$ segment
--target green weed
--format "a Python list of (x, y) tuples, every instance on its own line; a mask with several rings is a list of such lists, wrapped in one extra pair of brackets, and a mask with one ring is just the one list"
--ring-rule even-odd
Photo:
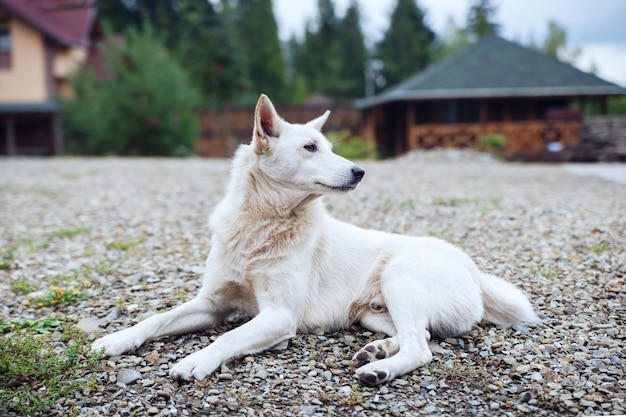
[(36, 287), (30, 283), (25, 279), (15, 280), (11, 281), (10, 286), (10, 290), (16, 294), (20, 294), (24, 295), (36, 291), (38, 287)]
[(144, 242), (143, 238), (136, 240), (125, 240), (113, 241), (106, 244), (106, 248), (111, 250), (119, 250), (126, 251)]
[(601, 242), (592, 244), (590, 248), (590, 250), (596, 254), (598, 254), (612, 250), (612, 246), (607, 242), (603, 241)]
[(12, 245), (8, 245), (0, 250), (0, 270), (5, 269), (10, 269), (13, 264), (14, 260), (14, 252), (16, 248)]
[(499, 210), (501, 209), (501, 205), (502, 199), (500, 198), (492, 198), (489, 200), (489, 204), (482, 207), (481, 208), (481, 212), (485, 213), (488, 212), (495, 210)]
[(445, 199), (441, 198), (437, 198), (433, 200), (433, 205), (438, 206), (457, 207), (470, 204), (476, 201), (468, 198), (462, 198), (452, 197)]
[(28, 322), (19, 329), (14, 328), (12, 333), (0, 337), (0, 400), (0, 411), (12, 410), (23, 415), (32, 415), (49, 411), (59, 398), (72, 398), (77, 391), (92, 389), (96, 383), (98, 366), (102, 358), (101, 354), (91, 354), (87, 336), (69, 324), (61, 328), (61, 344), (53, 342), (51, 337), (39, 331), (47, 327), (56, 327), (56, 322), (48, 320), (33, 326)]
[(78, 273), (76, 270), (72, 278), (62, 275), (51, 278), (49, 281), (52, 284), (48, 291), (45, 295), (35, 298), (29, 297), (29, 301), (38, 307), (55, 307), (72, 305), (85, 297), (83, 290), (91, 285), (89, 282), (85, 280), (77, 281)]
[(83, 234), (87, 234), (91, 232), (91, 229), (83, 227), (78, 227), (76, 228), (65, 228), (52, 232), (48, 234), (50, 237), (72, 237)]
[(439, 378), (444, 378), (452, 381), (457, 380), (471, 381), (479, 385), (486, 384), (487, 374), (484, 367), (478, 366), (473, 366), (462, 364), (456, 364), (452, 367), (449, 366), (443, 363), (439, 364), (435, 363), (430, 363), (427, 368), (432, 375)]
[(59, 327), (63, 322), (57, 318), (46, 318), (41, 320), (31, 321), (24, 319), (19, 319), (8, 322), (0, 321), (0, 333), (6, 333), (24, 329), (29, 329), (40, 334), (47, 334), (51, 330)]
[(415, 204), (415, 203), (414, 199), (410, 198), (407, 199), (400, 202), (400, 206), (404, 208), (414, 208)]

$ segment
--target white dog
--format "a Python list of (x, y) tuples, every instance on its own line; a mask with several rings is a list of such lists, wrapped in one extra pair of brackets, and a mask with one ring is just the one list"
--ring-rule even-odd
[(524, 294), (511, 284), (480, 271), (470, 258), (459, 249), (436, 238), (410, 237), (363, 229), (335, 220), (323, 208), (320, 197), (326, 194), (345, 193), (356, 188), (365, 174), (362, 168), (332, 152), (331, 145), (320, 131), (330, 112), (303, 125), (287, 123), (279, 117), (269, 99), (262, 94), (256, 108), (252, 143), (240, 146), (234, 158), (230, 182), (225, 197), (211, 215), (212, 245), (206, 264), (202, 288), (195, 298), (168, 312), (150, 317), (134, 326), (96, 340), (92, 348), (111, 356), (136, 349), (145, 342), (164, 336), (200, 331), (216, 326), (235, 311), (242, 311), (254, 318), (223, 335), (210, 345), (180, 361), (170, 371), (171, 376), (184, 379), (202, 379), (233, 358), (267, 349), (301, 331), (345, 328), (356, 322), (373, 331), (385, 333), (391, 337), (372, 342), (356, 353), (353, 360), (359, 380), (366, 385), (375, 385), (411, 371), (432, 360), (428, 342), (432, 336), (440, 339), (468, 332), (474, 323), (484, 318), (494, 323), (509, 325), (536, 322), (538, 318)]

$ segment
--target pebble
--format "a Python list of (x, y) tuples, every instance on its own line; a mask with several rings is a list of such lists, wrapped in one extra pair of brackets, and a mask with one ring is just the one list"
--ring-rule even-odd
[[(50, 413), (90, 417), (143, 415), (188, 416), (207, 414), (312, 416), (335, 415), (460, 415), (471, 409), (475, 415), (553, 415), (558, 406), (564, 414), (625, 415), (623, 365), (626, 352), (619, 333), (626, 314), (619, 301), (626, 299), (626, 255), (623, 251), (626, 228), (622, 215), (626, 202), (624, 186), (595, 178), (574, 176), (562, 165), (518, 164), (501, 163), (472, 152), (413, 152), (397, 159), (361, 162), (368, 175), (356, 191), (324, 199), (335, 217), (358, 225), (400, 233), (438, 236), (464, 249), (481, 269), (518, 285), (544, 317), (542, 324), (512, 329), (480, 322), (466, 334), (447, 339), (431, 363), (379, 387), (362, 387), (354, 374), (351, 357), (361, 346), (385, 336), (354, 326), (350, 329), (297, 335), (265, 352), (234, 360), (224, 369), (199, 382), (175, 381), (167, 372), (180, 359), (215, 341), (218, 336), (248, 320), (238, 315), (216, 329), (152, 341), (134, 352), (103, 360), (94, 388), (58, 401)], [(0, 289), (3, 293), (2, 320), (68, 317), (78, 328), (95, 334), (123, 329), (152, 314), (177, 306), (197, 294), (212, 240), (205, 221), (225, 191), (229, 161), (216, 159), (59, 158), (0, 160), (0, 189), (4, 198), (0, 218), (0, 251), (13, 244), (14, 269), (0, 269)], [(40, 309), (28, 303), (27, 296), (10, 291), (9, 281), (25, 277), (43, 295), (52, 279), (70, 267), (77, 271), (77, 279), (89, 282), (84, 298), (74, 305)], [(89, 228), (90, 232), (71, 237), (48, 239), (50, 232), (79, 227)], [(140, 242), (128, 250), (108, 250), (107, 242)], [(47, 335), (61, 349), (68, 344), (55, 329)]]
[(118, 371), (116, 381), (121, 384), (128, 385), (132, 384), (141, 379), (142, 377), (141, 373), (134, 369), (123, 368)]

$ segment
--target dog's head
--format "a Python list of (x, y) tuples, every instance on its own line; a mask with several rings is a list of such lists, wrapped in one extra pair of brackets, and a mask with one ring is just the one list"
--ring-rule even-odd
[(285, 187), (313, 194), (325, 194), (346, 192), (355, 188), (364, 176), (364, 170), (348, 160), (332, 152), (332, 145), (321, 132), (322, 127), (331, 112), (326, 111), (323, 115), (304, 124), (291, 124), (279, 117), (273, 105), (267, 96), (261, 95), (256, 107), (253, 140), (253, 144), (262, 170), (273, 182)]

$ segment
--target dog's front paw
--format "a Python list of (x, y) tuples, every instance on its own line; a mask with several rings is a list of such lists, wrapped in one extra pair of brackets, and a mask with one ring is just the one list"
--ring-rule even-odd
[(183, 359), (173, 366), (170, 372), (170, 376), (174, 378), (189, 381), (194, 379), (201, 380), (215, 371), (221, 364), (215, 362), (208, 358), (205, 352), (201, 350)]
[(391, 379), (388, 374), (388, 373), (382, 370), (378, 370), (370, 366), (365, 366), (357, 369), (356, 373), (358, 377), (361, 384), (368, 386), (376, 386)]
[(126, 352), (131, 351), (136, 349), (144, 343), (145, 339), (138, 334), (132, 327), (103, 337), (96, 340), (92, 343), (91, 350), (94, 352), (99, 352), (103, 351), (104, 355), (109, 357), (120, 355)]
[(391, 337), (390, 339), (379, 340), (369, 343), (355, 354), (352, 359), (353, 365), (356, 367), (361, 367), (369, 363), (389, 357), (397, 353), (398, 349)]

